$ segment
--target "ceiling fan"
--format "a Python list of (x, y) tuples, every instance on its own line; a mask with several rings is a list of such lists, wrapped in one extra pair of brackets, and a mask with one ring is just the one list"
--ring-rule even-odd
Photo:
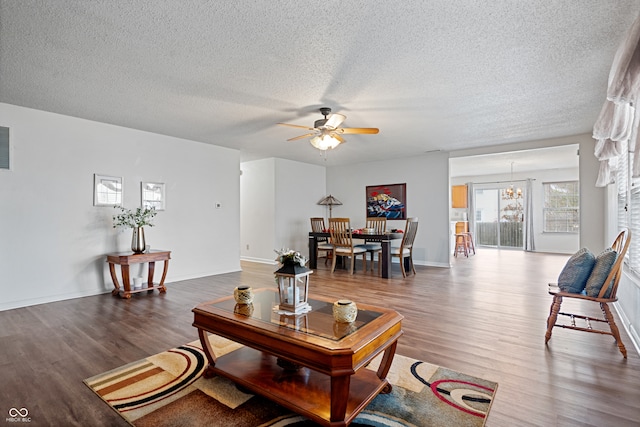
[(331, 115), (331, 108), (324, 107), (319, 109), (320, 113), (325, 117), (314, 122), (314, 127), (303, 126), (285, 123), (277, 123), (281, 125), (313, 131), (287, 140), (288, 142), (311, 137), (310, 142), (315, 148), (324, 151), (335, 148), (346, 140), (340, 135), (347, 134), (378, 134), (379, 128), (347, 128), (339, 127), (346, 118), (344, 115), (335, 113)]

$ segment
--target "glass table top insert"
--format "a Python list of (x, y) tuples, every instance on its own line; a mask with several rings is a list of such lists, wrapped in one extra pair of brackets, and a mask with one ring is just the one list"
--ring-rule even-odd
[(311, 307), (309, 312), (302, 314), (283, 314), (278, 310), (279, 300), (278, 293), (274, 290), (263, 290), (254, 292), (254, 299), (252, 304), (237, 304), (233, 298), (226, 299), (212, 304), (216, 308), (263, 322), (293, 329), (297, 331), (337, 341), (342, 339), (382, 315), (382, 313), (368, 310), (363, 310), (359, 308), (356, 320), (351, 323), (340, 323), (335, 321), (333, 317), (333, 303), (309, 298), (308, 302)]

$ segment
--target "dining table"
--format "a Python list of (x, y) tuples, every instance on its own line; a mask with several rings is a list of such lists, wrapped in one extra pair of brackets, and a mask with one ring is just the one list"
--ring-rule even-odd
[[(387, 279), (391, 277), (391, 242), (394, 240), (400, 240), (404, 237), (402, 232), (386, 232), (381, 234), (359, 233), (352, 233), (353, 239), (362, 239), (368, 242), (380, 242), (382, 247), (381, 256), (379, 260), (381, 264), (381, 277)], [(330, 232), (309, 232), (309, 268), (313, 269), (317, 269), (317, 251), (318, 239), (330, 238)]]

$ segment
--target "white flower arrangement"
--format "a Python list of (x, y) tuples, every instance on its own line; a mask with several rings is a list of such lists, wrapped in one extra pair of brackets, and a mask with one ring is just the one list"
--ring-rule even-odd
[(136, 208), (135, 211), (119, 206), (115, 206), (116, 209), (120, 209), (121, 213), (113, 216), (113, 227), (115, 228), (119, 227), (136, 228), (147, 226), (152, 227), (154, 226), (152, 222), (157, 213), (155, 207), (147, 208)]
[(291, 263), (301, 265), (299, 266), (304, 267), (308, 261), (308, 259), (299, 252), (292, 250), (283, 248), (279, 250), (274, 250), (279, 256), (275, 259), (282, 265)]

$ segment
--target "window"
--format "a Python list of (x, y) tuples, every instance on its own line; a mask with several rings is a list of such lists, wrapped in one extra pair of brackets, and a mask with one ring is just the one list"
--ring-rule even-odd
[(640, 235), (640, 178), (631, 178), (631, 166), (634, 160), (634, 152), (629, 152), (627, 140), (622, 143), (622, 153), (619, 158), (615, 174), (616, 174), (617, 195), (618, 205), (617, 211), (618, 215), (618, 229), (629, 228), (633, 236), (627, 254), (627, 262), (630, 268), (636, 272), (640, 272), (640, 239), (634, 238)]
[(550, 232), (555, 233), (568, 232), (575, 233), (579, 232), (579, 181), (568, 181), (566, 182), (553, 182), (543, 183), (544, 197), (543, 220), (543, 232)]

